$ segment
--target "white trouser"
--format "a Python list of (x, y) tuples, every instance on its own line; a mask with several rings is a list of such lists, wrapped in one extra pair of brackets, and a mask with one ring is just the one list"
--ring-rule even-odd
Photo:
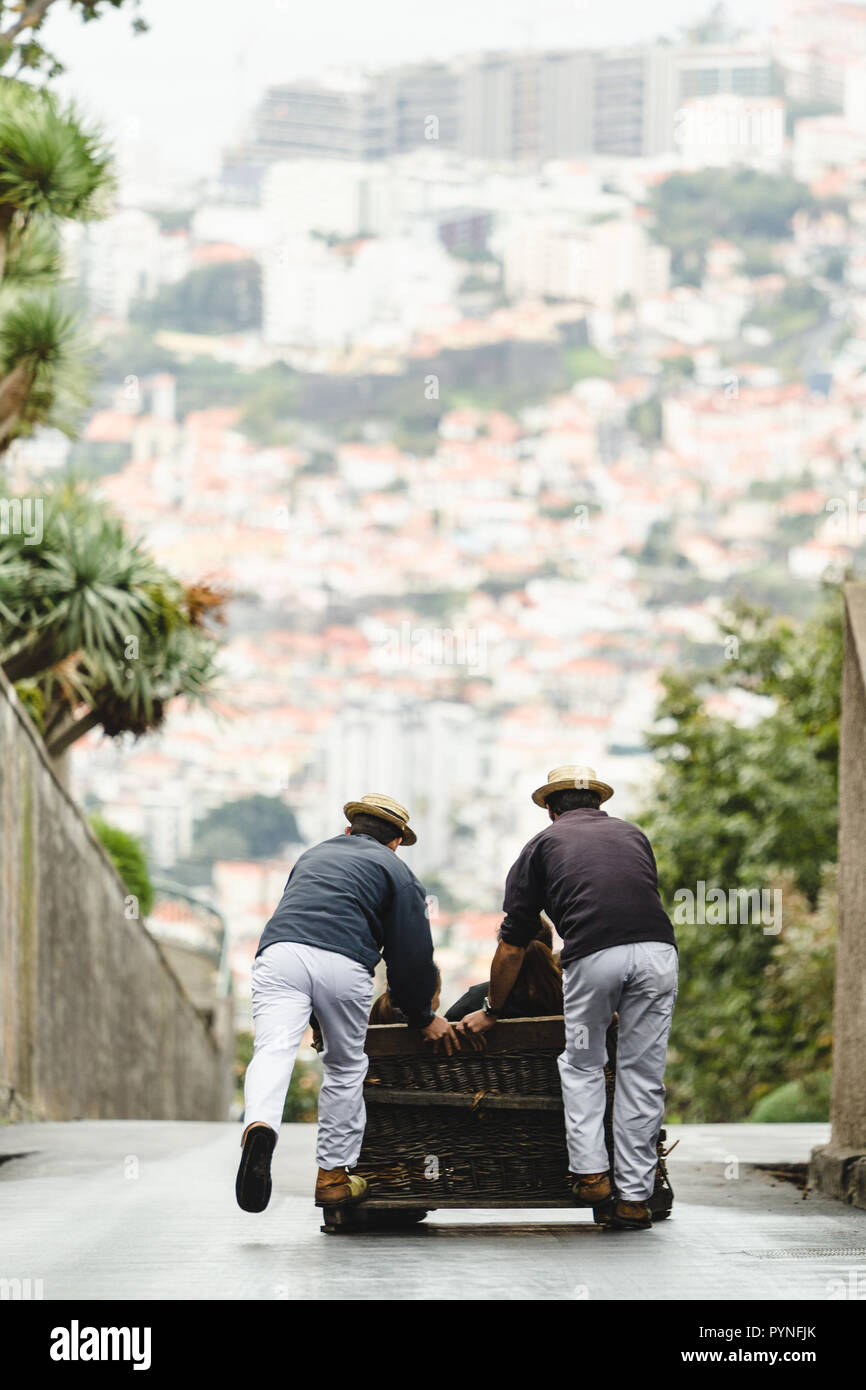
[(299, 943), (277, 941), (255, 958), (252, 969), (252, 1005), (255, 1037), (254, 1054), (246, 1070), (244, 1126), (262, 1120), (279, 1134), (285, 1100), (302, 1036), (314, 1010), (324, 1039), (323, 1081), (319, 1095), (317, 1161), (322, 1169), (354, 1166), (360, 1153), (366, 1122), (363, 1086), (369, 1063), (364, 1048), (374, 979), (363, 965), (339, 953)]
[(566, 1047), (558, 1059), (563, 1095), (570, 1170), (577, 1175), (608, 1171), (610, 1161), (604, 1139), (606, 1032), (615, 1011), (619, 1016), (614, 1113), (614, 1174), (617, 1191), (624, 1200), (645, 1202), (653, 1191), (657, 1136), (663, 1119), (665, 1090), (663, 1082), (668, 1038), (678, 982), (678, 962), (675, 947), (664, 942), (645, 942), (606, 948), (566, 965), (563, 970)]

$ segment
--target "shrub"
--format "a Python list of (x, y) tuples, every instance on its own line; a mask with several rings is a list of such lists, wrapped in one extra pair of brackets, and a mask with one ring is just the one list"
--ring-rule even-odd
[(830, 1106), (831, 1071), (821, 1071), (800, 1080), (790, 1082), (778, 1087), (760, 1100), (752, 1110), (748, 1120), (757, 1123), (796, 1123), (825, 1122), (829, 1120)]
[(92, 816), (89, 821), (94, 831), (113, 862), (117, 871), (129, 893), (137, 898), (141, 916), (147, 916), (152, 908), (154, 894), (148, 871), (146, 856), (140, 841), (123, 830), (110, 825), (98, 816)]

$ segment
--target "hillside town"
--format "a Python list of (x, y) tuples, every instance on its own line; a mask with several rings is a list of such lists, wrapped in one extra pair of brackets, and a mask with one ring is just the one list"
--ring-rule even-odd
[[(654, 771), (647, 745), (665, 669), (719, 659), (719, 619), (736, 593), (799, 615), (810, 612), (822, 580), (864, 570), (866, 539), (866, 10), (789, 5), (773, 53), (745, 35), (598, 54), (489, 55), (426, 71), (426, 87), (407, 73), (344, 75), (269, 92), (201, 197), (152, 187), (131, 153), (130, 177), (110, 218), (73, 227), (65, 243), (69, 274), (93, 306), (102, 365), (97, 398), (78, 445), (51, 431), (13, 445), (10, 479), (79, 469), (157, 556), (189, 580), (206, 578), (230, 595), (218, 690), (204, 705), (173, 706), (162, 731), (136, 742), (89, 735), (74, 747), (72, 774), (77, 797), (144, 841), (155, 872), (185, 881), (225, 917), (240, 1018), (247, 1016), (250, 960), (294, 860), (305, 846), (342, 831), (345, 800), (380, 788), (409, 806), (419, 842), (406, 856), (427, 887), (446, 1001), (488, 974), (508, 865), (543, 821), (528, 795), (555, 764), (592, 764), (617, 790), (611, 813), (637, 819)], [(298, 834), (276, 857), (217, 856), (190, 879), (198, 824), (210, 810), (257, 794), (281, 799), (295, 815)], [(575, 73), (593, 69), (594, 106), (569, 110)], [(336, 113), (314, 149), (303, 137), (324, 102)], [(715, 709), (736, 721), (754, 717), (748, 703), (719, 697)], [(530, 120), (514, 95), (530, 70), (537, 95)]]

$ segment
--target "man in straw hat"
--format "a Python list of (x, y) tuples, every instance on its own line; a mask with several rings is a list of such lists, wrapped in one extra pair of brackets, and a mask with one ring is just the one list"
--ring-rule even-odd
[(437, 979), (424, 888), (395, 850), (416, 843), (406, 808), (384, 794), (368, 794), (345, 805), (346, 831), (305, 851), (294, 865), (277, 909), (264, 929), (252, 969), (252, 1002), (255, 1032), (254, 1054), (245, 1074), (245, 1127), (235, 1193), (240, 1206), (249, 1212), (263, 1211), (272, 1195), (270, 1166), (298, 1048), (314, 1009), (324, 1039), (322, 1084), (319, 1099), (317, 1206), (340, 1206), (362, 1201), (368, 1187), (362, 1178), (347, 1171), (357, 1162), (366, 1126), (363, 1086), (368, 1064), (364, 1048), (376, 965), (384, 954), (392, 996), (413, 1027), (449, 1052), (459, 1044), (450, 1024), (434, 1014), (431, 1005)]
[[(507, 876), (502, 923), (485, 1008), (465, 1018), (457, 1029), (479, 1034), (493, 1025), (518, 975), (526, 947), (536, 934), (542, 909), (551, 917), (563, 941), (562, 958), (566, 1045), (558, 1060), (563, 1093), (570, 1169), (577, 1179), (572, 1189), (578, 1206), (603, 1206), (612, 1225), (643, 1230), (653, 1226), (647, 1203), (653, 1190), (657, 1139), (663, 1116), (666, 1049), (677, 988), (678, 962), (673, 928), (659, 897), (655, 859), (648, 839), (639, 828), (599, 809), (614, 793), (588, 766), (568, 765), (553, 769), (531, 799), (547, 810), (551, 824), (528, 842)], [(620, 1015), (614, 1114), (614, 1172), (617, 1201), (613, 1203), (604, 1133), (606, 1032), (615, 1011)]]

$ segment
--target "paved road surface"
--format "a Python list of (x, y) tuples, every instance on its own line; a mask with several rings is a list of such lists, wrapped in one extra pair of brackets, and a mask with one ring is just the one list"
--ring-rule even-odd
[(42, 1279), (43, 1298), (206, 1299), (535, 1299), (750, 1298), (766, 1300), (823, 1299), (844, 1287), (866, 1298), (866, 1213), (811, 1194), (805, 1200), (796, 1185), (761, 1173), (753, 1163), (800, 1163), (828, 1135), (826, 1126), (686, 1126), (669, 1129), (669, 1139), (681, 1138), (669, 1164), (676, 1197), (672, 1218), (649, 1232), (604, 1232), (591, 1225), (591, 1213), (578, 1211), (438, 1213), (412, 1232), (347, 1236), (323, 1236), (313, 1199), (315, 1128), (307, 1125), (284, 1126), (274, 1162), (275, 1193), (265, 1214), (246, 1215), (235, 1205), (234, 1186), (241, 1129), (236, 1123), (83, 1122), (0, 1127), (0, 1279)]

